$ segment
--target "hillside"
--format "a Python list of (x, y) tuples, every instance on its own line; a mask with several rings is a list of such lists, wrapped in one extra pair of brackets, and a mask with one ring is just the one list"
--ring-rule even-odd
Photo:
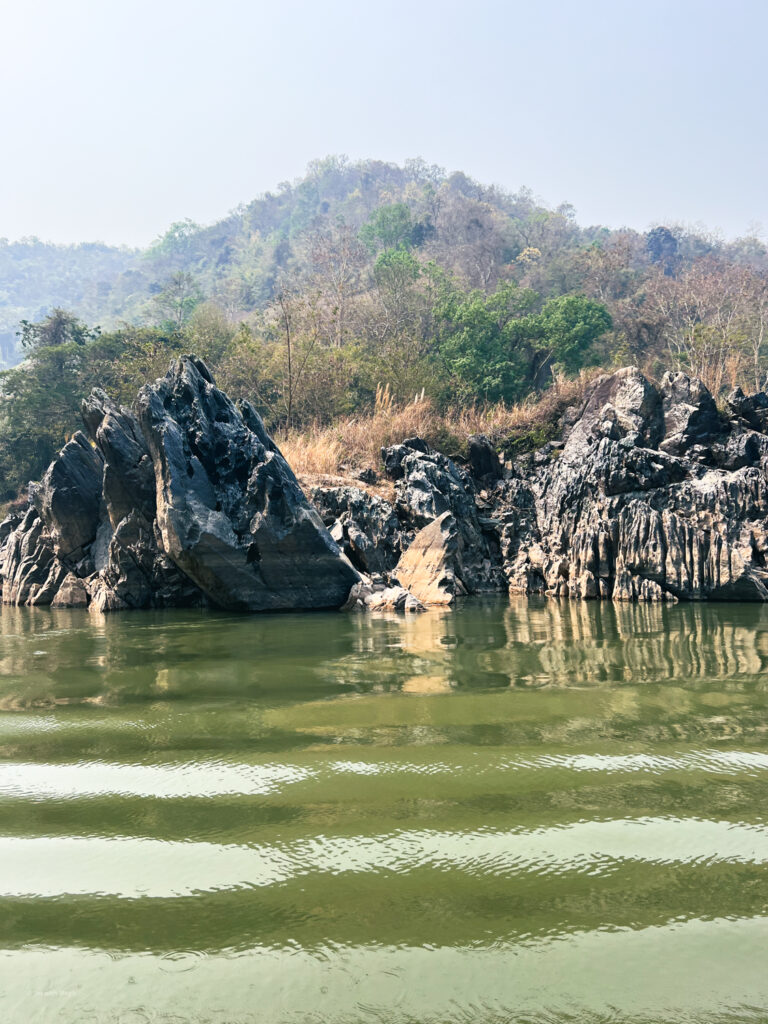
[[(34, 240), (0, 244), (0, 343), (5, 363), (24, 362), (0, 375), (0, 500), (7, 500), (39, 473), (78, 424), (80, 400), (96, 384), (122, 402), (167, 368), (170, 357), (191, 351), (204, 358), (228, 393), (252, 402), (272, 429), (288, 434), (383, 410), (404, 409), (416, 396), (448, 424), (461, 421), (464, 410), (486, 410), (472, 422), (524, 423), (527, 417), (504, 411), (587, 369), (632, 363), (657, 380), (666, 369), (680, 369), (700, 378), (717, 398), (737, 383), (756, 391), (768, 372), (768, 252), (757, 238), (724, 241), (671, 223), (640, 231), (579, 226), (571, 207), (545, 208), (526, 190), (510, 193), (414, 160), (404, 166), (331, 157), (311, 164), (304, 179), (281, 185), (209, 227), (179, 222), (144, 252), (93, 244), (61, 248)], [(536, 442), (537, 427), (525, 441), (513, 437), (512, 447)]]
[[(432, 262), (468, 287), (492, 293), (500, 281), (513, 279), (546, 296), (582, 291), (610, 304), (614, 316), (653, 266), (677, 274), (709, 258), (764, 271), (768, 264), (765, 246), (753, 238), (729, 244), (680, 227), (658, 228), (646, 234), (602, 227), (579, 227), (568, 204), (550, 210), (538, 203), (528, 189), (512, 193), (413, 159), (400, 166), (373, 160), (354, 163), (333, 156), (311, 164), (302, 180), (282, 184), (209, 227), (179, 221), (144, 252), (94, 243), (57, 247), (32, 238), (12, 243), (0, 239), (0, 362), (8, 366), (22, 358), (16, 334), (20, 320), (39, 320), (60, 306), (87, 322), (110, 330), (120, 323), (152, 324), (166, 318), (181, 319), (200, 300), (210, 300), (234, 322), (264, 307), (275, 297), (277, 281), (287, 276), (306, 278), (328, 269), (328, 263), (346, 261), (343, 285), (348, 295), (367, 288), (377, 252), (406, 245), (423, 265)], [(629, 310), (618, 319), (630, 350), (641, 348), (654, 325)], [(180, 314), (171, 278), (181, 273), (190, 275)]]

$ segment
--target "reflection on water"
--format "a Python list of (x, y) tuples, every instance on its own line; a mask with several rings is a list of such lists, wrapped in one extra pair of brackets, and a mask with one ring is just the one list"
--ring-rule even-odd
[(768, 610), (760, 606), (652, 606), (491, 600), (415, 617), (320, 614), (246, 618), (206, 613), (136, 613), (103, 618), (65, 610), (3, 609), (0, 619), (0, 1020), (7, 1022), (359, 1022), (765, 1021), (768, 1017), (768, 820)]

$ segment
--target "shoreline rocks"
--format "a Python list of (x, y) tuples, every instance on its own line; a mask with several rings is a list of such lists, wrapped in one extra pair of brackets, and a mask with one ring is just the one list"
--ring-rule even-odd
[(212, 606), (237, 611), (339, 608), (361, 577), (331, 537), (253, 408), (234, 405), (215, 385), (206, 365), (191, 356), (174, 363), (166, 376), (141, 390), (134, 410), (119, 408), (98, 389), (83, 403), (83, 419), (91, 440), (79, 433), (60, 452), (40, 482), (30, 488), (31, 505), (23, 519), (4, 525), (0, 564), (3, 603), (89, 607), (101, 612), (144, 607)]
[[(680, 373), (666, 374), (657, 388), (632, 366), (593, 381), (580, 406), (565, 413), (563, 439), (499, 472), (481, 439), (476, 438), (468, 472), (415, 438), (382, 451), (383, 463), (394, 483), (403, 562), (408, 571), (391, 570), (391, 576), (423, 599), (448, 601), (460, 593), (502, 592), (563, 598), (626, 601), (721, 600), (768, 601), (768, 395), (733, 392), (723, 414), (701, 382)], [(437, 522), (450, 515), (456, 522), (456, 536), (438, 541)], [(313, 497), (330, 508), (332, 487)]]
[(472, 436), (466, 467), (431, 449), (422, 438), (411, 438), (381, 451), (387, 492), (374, 472), (311, 490), (309, 500), (252, 406), (233, 403), (217, 388), (205, 364), (190, 356), (175, 362), (165, 377), (142, 389), (132, 410), (119, 407), (97, 388), (82, 405), (86, 434), (75, 434), (30, 492), (30, 507), (0, 523), (0, 579), (3, 603), (84, 607), (99, 611), (149, 607), (209, 606), (241, 611), (322, 608), (418, 611), (431, 604), (449, 604), (462, 595), (494, 592), (619, 601), (768, 600), (768, 395), (731, 392), (722, 411), (702, 383), (681, 373), (666, 374), (657, 387), (632, 366), (598, 378), (563, 420), (563, 438), (512, 464), (503, 464), (486, 437)]

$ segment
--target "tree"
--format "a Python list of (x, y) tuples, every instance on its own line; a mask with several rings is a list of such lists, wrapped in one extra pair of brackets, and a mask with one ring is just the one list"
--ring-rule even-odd
[(530, 360), (527, 339), (532, 325), (528, 316), (538, 301), (537, 294), (527, 289), (521, 289), (513, 282), (505, 282), (489, 297), (479, 290), (464, 294), (455, 289), (449, 290), (437, 304), (435, 312), (440, 328), (439, 352), (452, 379), (453, 397), (460, 401), (471, 402), (481, 398), (488, 401), (513, 400), (521, 396), (529, 379)]
[(29, 352), (71, 343), (81, 346), (100, 335), (101, 331), (100, 327), (91, 328), (80, 320), (75, 315), (60, 308), (56, 308), (40, 322), (33, 322), (23, 319), (20, 324), (21, 330), (16, 333), (20, 337), (22, 348)]
[(151, 305), (154, 314), (161, 323), (169, 325), (172, 329), (181, 330), (190, 319), (195, 309), (203, 300), (203, 294), (192, 274), (186, 271), (178, 271), (169, 278), (164, 289), (153, 298)]
[(542, 371), (560, 363), (570, 373), (584, 365), (585, 356), (596, 341), (613, 327), (611, 316), (604, 305), (581, 295), (567, 295), (547, 300), (539, 316), (531, 319), (531, 336), (537, 339), (539, 347), (535, 353), (535, 364), (534, 381), (540, 386)]
[(395, 249), (399, 247), (411, 247), (414, 227), (409, 207), (402, 203), (396, 203), (391, 205), (380, 207), (369, 221), (360, 229), (360, 238), (371, 251), (375, 252), (382, 248), (387, 249)]
[(314, 231), (309, 237), (307, 291), (315, 295), (314, 304), (318, 330), (325, 345), (340, 348), (349, 340), (351, 329), (351, 307), (355, 296), (361, 287), (361, 279), (366, 262), (367, 253), (353, 229), (342, 222), (334, 226)]

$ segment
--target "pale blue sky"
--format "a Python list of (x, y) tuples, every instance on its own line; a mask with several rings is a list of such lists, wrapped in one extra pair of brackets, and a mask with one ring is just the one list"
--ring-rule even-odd
[(379, 2), (226, 0), (0, 0), (0, 238), (35, 234), (47, 240), (144, 244), (184, 216), (206, 223), (303, 171), (309, 160), (332, 153), (400, 161), (412, 155), (514, 190), (525, 184), (548, 203), (573, 202), (580, 222), (644, 228), (658, 221), (699, 222), (732, 236), (768, 224), (765, 58), (768, 4), (754, 0), (579, 0), (436, 2), (432, 0), (383, 0)]

